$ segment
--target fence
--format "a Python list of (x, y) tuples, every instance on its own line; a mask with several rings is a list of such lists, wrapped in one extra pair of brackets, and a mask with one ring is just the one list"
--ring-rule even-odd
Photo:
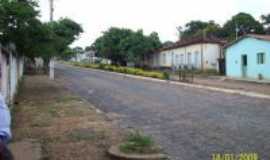
[(185, 82), (189, 83), (193, 83), (194, 81), (194, 70), (193, 68), (183, 67), (181, 69), (181, 67), (177, 69), (173, 69), (173, 71), (170, 75), (170, 80), (177, 81)]
[(0, 84), (1, 89), (1, 93), (9, 104), (13, 103), (14, 98), (17, 91), (18, 85), (19, 82), (23, 75), (24, 65), (24, 58), (17, 55), (16, 56), (15, 48), (12, 44), (7, 47), (3, 47), (0, 43), (0, 76), (1, 86)]

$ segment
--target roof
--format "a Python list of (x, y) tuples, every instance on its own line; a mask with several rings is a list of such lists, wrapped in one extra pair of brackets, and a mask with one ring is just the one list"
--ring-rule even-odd
[(210, 37), (202, 36), (198, 36), (196, 37), (186, 38), (179, 41), (178, 41), (172, 45), (170, 46), (164, 47), (158, 50), (160, 51), (164, 51), (178, 48), (187, 46), (195, 44), (205, 43), (209, 43), (218, 44), (222, 45), (222, 46), (226, 44), (226, 41), (222, 40), (212, 36)]
[(246, 38), (254, 38), (259, 40), (270, 41), (270, 35), (253, 34), (249, 34), (245, 35), (236, 40), (232, 42), (227, 44), (227, 45), (224, 46), (224, 48), (228, 48), (242, 40)]

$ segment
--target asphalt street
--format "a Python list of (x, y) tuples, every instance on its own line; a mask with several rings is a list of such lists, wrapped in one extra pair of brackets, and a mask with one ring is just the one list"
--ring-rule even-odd
[(270, 159), (270, 100), (259, 99), (232, 94), (192, 88), (170, 84), (130, 78), (109, 73), (96, 71), (89, 69), (82, 69), (61, 64), (56, 64), (56, 78), (61, 79), (68, 89), (89, 101), (102, 111), (109, 114), (118, 115), (118, 121), (122, 128), (134, 128), (141, 129), (147, 134), (152, 135), (155, 139), (174, 160), (207, 160), (212, 159), (212, 155), (216, 153), (226, 154), (227, 153), (238, 155), (242, 153), (257, 153), (260, 159), (265, 160)]

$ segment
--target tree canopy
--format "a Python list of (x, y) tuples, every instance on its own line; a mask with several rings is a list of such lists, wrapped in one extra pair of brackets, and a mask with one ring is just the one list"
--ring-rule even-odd
[(270, 14), (266, 14), (268, 15), (262, 15), (261, 18), (263, 22), (264, 23), (262, 23), (265, 29), (266, 34), (270, 34)]
[(143, 30), (133, 31), (129, 29), (112, 27), (107, 31), (104, 32), (102, 36), (97, 39), (94, 43), (93, 46), (99, 55), (103, 57), (111, 59), (114, 64), (117, 64), (124, 65), (128, 62), (133, 62), (138, 65), (143, 60), (144, 56), (145, 56), (161, 46), (161, 42), (160, 42), (158, 34), (155, 32), (152, 33), (148, 36), (144, 35)]
[(253, 33), (261, 34), (265, 32), (264, 31), (262, 24), (249, 14), (245, 13), (239, 13), (231, 18), (231, 19), (224, 24), (223, 31), (226, 37), (230, 38), (228, 39), (233, 39), (236, 35), (236, 29), (238, 29), (238, 35), (240, 36), (244, 34)]
[[(213, 21), (203, 22), (205, 21), (194, 21), (194, 20), (187, 23), (184, 28), (182, 27), (177, 27), (178, 32), (180, 32), (181, 38), (184, 38), (193, 36), (204, 35), (213, 36), (230, 40), (234, 39), (236, 36), (236, 29), (237, 31), (239, 36), (250, 33), (256, 33), (261, 34), (265, 32), (262, 24), (249, 14), (245, 13), (239, 13), (234, 16), (229, 20), (222, 26)], [(262, 17), (263, 21), (264, 19), (264, 24), (266, 25), (270, 24), (270, 16), (267, 16), (267, 15)]]
[(42, 23), (38, 18), (39, 14), (38, 7), (38, 3), (34, 0), (1, 0), (0, 7), (0, 42), (4, 44), (14, 43), (16, 47), (18, 54), (26, 56), (30, 58), (39, 57), (45, 58), (49, 58), (53, 56), (61, 56), (72, 42), (77, 39), (80, 34), (83, 30), (80, 25), (68, 18), (63, 18), (57, 21), (46, 23)]

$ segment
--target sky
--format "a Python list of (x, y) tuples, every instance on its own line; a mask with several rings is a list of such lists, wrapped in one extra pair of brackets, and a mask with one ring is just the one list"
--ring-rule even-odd
[[(183, 26), (188, 22), (192, 20), (199, 20), (206, 21), (213, 20), (222, 25), (234, 15), (240, 12), (246, 12), (251, 14), (258, 20), (262, 14), (270, 14), (270, 0), (55, 0), (55, 20), (56, 20), (62, 17), (69, 17), (82, 25), (84, 32), (76, 42), (71, 46), (79, 46), (83, 47), (91, 45), (95, 40), (97, 38), (103, 34), (101, 33), (109, 28), (114, 27), (129, 28), (134, 30), (143, 29), (145, 34), (149, 34), (154, 31), (158, 33), (162, 42), (169, 41), (167, 40), (174, 41), (177, 39), (177, 33), (176, 26)], [(42, 21), (49, 21), (49, 7), (48, 0), (39, 0), (40, 9), (41, 13), (40, 17)]]

